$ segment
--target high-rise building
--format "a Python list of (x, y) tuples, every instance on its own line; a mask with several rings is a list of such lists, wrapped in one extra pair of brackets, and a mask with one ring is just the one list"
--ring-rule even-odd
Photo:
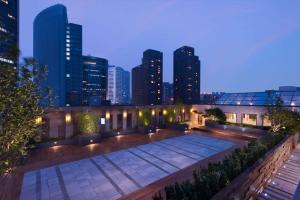
[(158, 105), (162, 104), (162, 81), (163, 73), (162, 75), (163, 69), (163, 53), (159, 51), (149, 49), (143, 52), (142, 64), (140, 66), (133, 68), (132, 73), (132, 104), (137, 105)]
[(125, 70), (120, 67), (113, 66), (109, 66), (108, 71), (108, 77), (107, 96), (107, 100), (110, 100), (112, 104), (120, 104), (124, 105), (125, 104), (130, 104), (130, 72), (129, 72)]
[(83, 56), (82, 61), (83, 59), (83, 105), (96, 106), (102, 105), (106, 100), (107, 92), (107, 81), (108, 67), (108, 63), (107, 59), (90, 56)]
[(57, 4), (46, 9), (40, 12), (36, 17), (34, 21), (33, 42), (33, 51), (34, 57), (38, 63), (47, 65), (47, 71), (46, 78), (41, 84), (42, 89), (49, 86), (51, 89), (54, 96), (57, 97), (53, 103), (56, 106), (66, 106), (66, 90), (65, 86), (66, 78), (66, 71), (65, 67), (66, 63), (66, 29), (68, 22), (67, 15), (67, 11), (64, 5)]
[(1, 0), (0, 3), (0, 57), (0, 64), (8, 64), (13, 66), (17, 66), (18, 64), (18, 58), (14, 58), (8, 57), (7, 52), (14, 46), (18, 47), (19, 39), (19, 0)]
[(200, 99), (200, 62), (199, 57), (194, 55), (194, 48), (186, 46), (184, 46), (174, 51), (174, 78), (173, 76), (174, 82), (174, 103), (195, 104), (199, 103)]
[(82, 55), (82, 26), (77, 24), (69, 23), (67, 27), (66, 34), (66, 106), (80, 106), (82, 103), (82, 84), (83, 78)]
[(47, 70), (46, 79), (41, 82), (41, 88), (50, 87), (53, 94), (56, 98), (53, 104), (56, 106), (77, 106), (81, 104), (82, 78), (82, 27), (79, 25), (68, 23), (68, 20), (66, 7), (60, 4), (57, 4), (44, 10), (37, 15), (34, 21), (33, 42), (33, 50), (34, 57), (39, 64), (43, 64), (47, 66)]
[(163, 104), (168, 105), (174, 104), (173, 103), (173, 84), (172, 84), (168, 82), (163, 82)]

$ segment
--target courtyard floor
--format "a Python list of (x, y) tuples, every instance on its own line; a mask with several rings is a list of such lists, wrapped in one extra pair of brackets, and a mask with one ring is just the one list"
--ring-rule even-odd
[(104, 139), (101, 143), (88, 145), (83, 147), (73, 145), (59, 146), (44, 149), (40, 149), (33, 152), (24, 166), (18, 167), (16, 171), (0, 178), (0, 183), (4, 187), (0, 187), (0, 199), (111, 199), (115, 199), (119, 198), (128, 199), (132, 199), (132, 195), (140, 196), (146, 194), (152, 195), (153, 190), (162, 186), (160, 182), (164, 184), (172, 182), (171, 178), (178, 180), (178, 175), (186, 170), (190, 177), (195, 166), (199, 167), (199, 163), (206, 163), (214, 159), (220, 159), (225, 155), (224, 152), (228, 152), (237, 147), (246, 144), (247, 140), (235, 137), (226, 131), (215, 133), (194, 132), (187, 135), (177, 131), (165, 130), (160, 131), (162, 132), (151, 135), (134, 134), (130, 135)]

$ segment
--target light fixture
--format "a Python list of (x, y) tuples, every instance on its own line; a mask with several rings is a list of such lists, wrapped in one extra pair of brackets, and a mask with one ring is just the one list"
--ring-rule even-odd
[(127, 116), (127, 111), (124, 111), (123, 113), (123, 117), (126, 118)]
[(90, 142), (91, 144), (93, 141), (93, 139), (91, 139)]
[(151, 110), (153, 111), (151, 112), (152, 116), (155, 116), (155, 110)]
[(167, 110), (164, 109), (163, 111), (163, 115), (166, 115), (167, 114)]
[(65, 116), (65, 119), (66, 123), (70, 123), (71, 121), (71, 114), (67, 113)]
[(41, 118), (40, 116), (36, 118), (35, 121), (35, 122), (37, 125), (41, 123), (42, 121), (42, 116)]
[(182, 113), (186, 112), (184, 111), (186, 110), (182, 109)]
[(106, 112), (106, 116), (105, 114), (106, 119), (110, 119), (110, 113), (108, 112)]
[(139, 111), (139, 117), (142, 117), (143, 113), (142, 115), (142, 111)]

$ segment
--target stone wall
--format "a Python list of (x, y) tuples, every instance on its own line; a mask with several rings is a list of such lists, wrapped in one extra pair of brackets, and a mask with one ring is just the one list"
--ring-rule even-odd
[(283, 163), (285, 161), (288, 159), (294, 147), (296, 136), (290, 136), (283, 141), (267, 153), (264, 157), (259, 160), (251, 167), (235, 179), (225, 188), (215, 195), (212, 199), (217, 200), (221, 199), (224, 200), (233, 200), (231, 199), (237, 200), (241, 199), (242, 200), (255, 199), (262, 190), (276, 173)]

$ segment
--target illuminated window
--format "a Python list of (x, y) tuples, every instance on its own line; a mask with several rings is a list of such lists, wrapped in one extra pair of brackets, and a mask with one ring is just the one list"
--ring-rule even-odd
[(225, 113), (226, 117), (226, 121), (232, 123), (236, 123), (237, 121), (237, 114), (235, 113)]
[(67, 39), (66, 42), (69, 43), (70, 41), (70, 39)]
[(70, 56), (70, 53), (68, 52), (65, 53), (67, 54), (65, 55)]
[(253, 125), (257, 125), (257, 115), (255, 114), (242, 114), (242, 123), (244, 124)]
[(70, 77), (70, 74), (66, 74), (66, 77)]
[(70, 51), (70, 48), (66, 48), (66, 51)]
[(70, 44), (66, 44), (66, 47), (70, 47)]
[(70, 60), (70, 57), (66, 57), (67, 60)]
[(0, 31), (7, 33), (7, 30), (2, 27), (0, 27)]

